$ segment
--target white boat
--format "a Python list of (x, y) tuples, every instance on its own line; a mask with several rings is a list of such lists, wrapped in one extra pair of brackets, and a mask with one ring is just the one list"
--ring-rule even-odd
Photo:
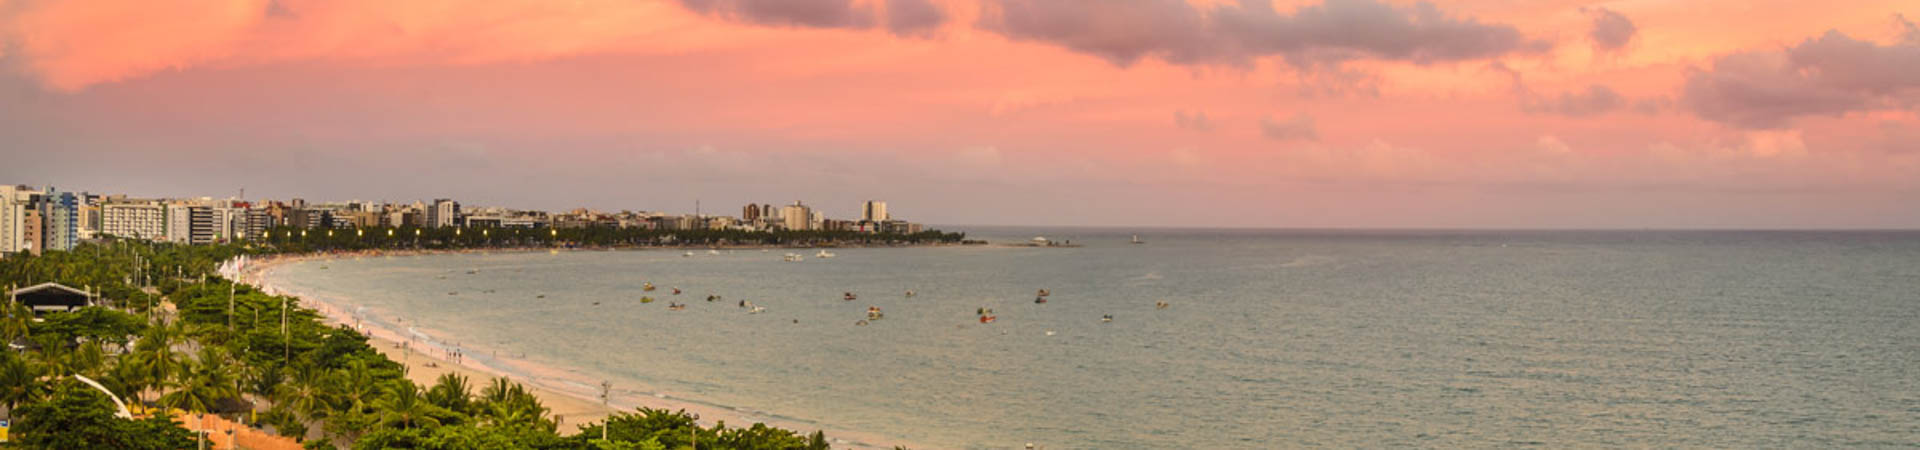
[(824, 249), (820, 249), (814, 256), (818, 258), (832, 258), (836, 256), (834, 253), (829, 252)]
[(721, 254), (717, 250), (711, 249), (708, 252), (709, 255), (719, 255)]
[(804, 256), (799, 254), (793, 253), (788, 253), (783, 256), (783, 261), (790, 262), (795, 262), (804, 261)]
[(1140, 239), (1138, 235), (1133, 235), (1131, 241), (1129, 241), (1133, 244), (1143, 244), (1144, 242)]
[(691, 252), (690, 251), (683, 253), (682, 257), (691, 257), (695, 255)]

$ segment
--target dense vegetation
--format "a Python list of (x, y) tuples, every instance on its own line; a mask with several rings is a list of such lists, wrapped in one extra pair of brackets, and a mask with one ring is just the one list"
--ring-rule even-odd
[[(378, 353), (362, 334), (346, 327), (330, 327), (296, 298), (269, 295), (210, 275), (219, 262), (236, 255), (274, 251), (352, 247), (341, 241), (280, 242), (261, 246), (194, 246), (121, 241), (85, 244), (72, 251), (0, 259), (0, 284), (21, 286), (49, 281), (99, 290), (105, 304), (68, 313), (51, 313), (38, 322), (24, 306), (9, 304), (0, 315), (0, 339), (19, 345), (0, 352), (0, 405), (14, 424), (11, 445), (23, 448), (192, 448), (195, 436), (172, 421), (166, 409), (217, 414), (304, 441), (309, 448), (660, 449), (697, 448), (825, 449), (830, 447), (819, 432), (810, 436), (757, 424), (749, 428), (703, 427), (688, 413), (644, 409), (616, 416), (563, 437), (539, 400), (520, 385), (504, 378), (477, 382), (449, 374), (428, 387), (406, 380), (402, 366)], [(120, 419), (108, 398), (69, 375), (92, 378), (147, 415), (139, 420)]]
[(902, 245), (963, 242), (966, 234), (931, 230), (910, 234), (882, 233), (873, 234), (850, 231), (795, 231), (689, 230), (657, 230), (637, 228), (597, 227), (556, 229), (500, 228), (458, 228), (381, 227), (353, 229), (308, 229), (276, 228), (257, 240), (263, 245), (294, 252), (325, 250), (392, 249), (440, 249), (508, 247), (597, 247), (749, 245), (831, 246), (836, 245)]

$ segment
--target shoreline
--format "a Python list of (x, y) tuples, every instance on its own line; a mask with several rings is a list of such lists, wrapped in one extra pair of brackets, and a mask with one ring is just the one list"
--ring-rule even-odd
[[(239, 280), (269, 294), (293, 296), (321, 314), (326, 324), (352, 328), (367, 336), (370, 345), (389, 359), (404, 365), (408, 379), (429, 388), (442, 373), (465, 375), (476, 389), (485, 386), (491, 379), (505, 377), (521, 384), (542, 401), (562, 432), (579, 430), (581, 426), (600, 421), (614, 413), (635, 411), (639, 407), (689, 412), (705, 427), (722, 421), (737, 427), (760, 423), (808, 435), (815, 430), (825, 430), (834, 448), (869, 449), (892, 449), (896, 444), (874, 444), (891, 440), (884, 437), (840, 429), (771, 412), (726, 406), (677, 396), (647, 387), (622, 386), (615, 384), (611, 398), (603, 407), (596, 378), (560, 364), (541, 364), (525, 355), (499, 355), (497, 350), (460, 343), (446, 343), (437, 331), (412, 328), (412, 320), (373, 314), (350, 298), (334, 298), (286, 289), (283, 284), (273, 283), (275, 270), (286, 265), (324, 262), (346, 258), (459, 254), (528, 253), (541, 251), (677, 250), (681, 247), (641, 247), (621, 248), (597, 247), (589, 248), (534, 248), (368, 251), (275, 256), (250, 261)], [(770, 248), (776, 246), (701, 246), (683, 248)], [(455, 350), (464, 356), (457, 359), (449, 357)], [(914, 245), (918, 247), (935, 246), (962, 246), (954, 245)]]

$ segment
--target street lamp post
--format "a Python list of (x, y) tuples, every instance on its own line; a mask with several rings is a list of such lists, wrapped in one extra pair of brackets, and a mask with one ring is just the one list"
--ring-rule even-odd
[[(603, 402), (603, 409), (607, 409), (609, 401), (611, 385), (610, 381), (604, 381), (600, 384), (602, 389), (601, 398)], [(607, 442), (612, 417), (610, 413), (603, 421), (602, 434), (602, 440)]]

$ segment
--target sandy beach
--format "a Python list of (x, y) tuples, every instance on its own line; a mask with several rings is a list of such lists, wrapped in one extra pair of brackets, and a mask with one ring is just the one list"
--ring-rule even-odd
[[(488, 349), (462, 344), (457, 347), (466, 355), (489, 355), (485, 358), (449, 358), (447, 342), (434, 342), (434, 331), (408, 328), (407, 332), (359, 323), (350, 311), (359, 306), (350, 299), (334, 298), (295, 291), (273, 283), (274, 269), (292, 263), (362, 257), (409, 256), (455, 253), (541, 252), (549, 249), (508, 249), (504, 250), (408, 251), (363, 252), (322, 255), (276, 256), (251, 260), (238, 279), (271, 294), (295, 296), (302, 301), (304, 306), (319, 311), (329, 324), (353, 327), (368, 336), (369, 343), (390, 359), (403, 364), (410, 380), (423, 386), (432, 386), (440, 375), (450, 372), (466, 376), (477, 391), (492, 379), (504, 376), (522, 384), (548, 407), (550, 416), (557, 420), (562, 434), (576, 432), (581, 426), (600, 421), (616, 411), (632, 411), (639, 407), (685, 411), (697, 415), (700, 423), (710, 426), (722, 421), (733, 427), (761, 423), (805, 433), (819, 429), (818, 425), (790, 423), (767, 417), (764, 411), (750, 412), (675, 398), (671, 395), (632, 387), (614, 386), (611, 398), (604, 407), (599, 397), (598, 380), (576, 372), (529, 361), (525, 356), (499, 355)], [(866, 449), (892, 448), (896, 440), (854, 431), (827, 429), (827, 433), (835, 448)], [(602, 251), (606, 249), (575, 249), (562, 251)]]
[[(457, 364), (444, 352), (431, 348), (420, 348), (390, 330), (376, 327), (361, 327), (360, 330), (368, 336), (370, 345), (391, 360), (402, 363), (410, 380), (422, 386), (431, 387), (442, 374), (452, 373), (467, 377), (476, 390), (502, 375), (499, 371), (486, 369), (474, 364)], [(515, 380), (521, 382), (549, 408), (549, 413), (560, 422), (559, 427), (563, 434), (578, 430), (582, 425), (600, 421), (615, 411), (616, 407), (604, 406), (597, 400), (559, 391), (527, 380)], [(342, 306), (309, 296), (301, 296), (275, 287), (269, 282), (272, 269), (280, 265), (309, 260), (332, 258), (327, 256), (296, 256), (256, 260), (246, 270), (243, 281), (265, 291), (298, 296), (309, 306), (320, 310), (330, 325), (353, 325)], [(383, 255), (425, 254), (434, 252), (388, 252)]]

